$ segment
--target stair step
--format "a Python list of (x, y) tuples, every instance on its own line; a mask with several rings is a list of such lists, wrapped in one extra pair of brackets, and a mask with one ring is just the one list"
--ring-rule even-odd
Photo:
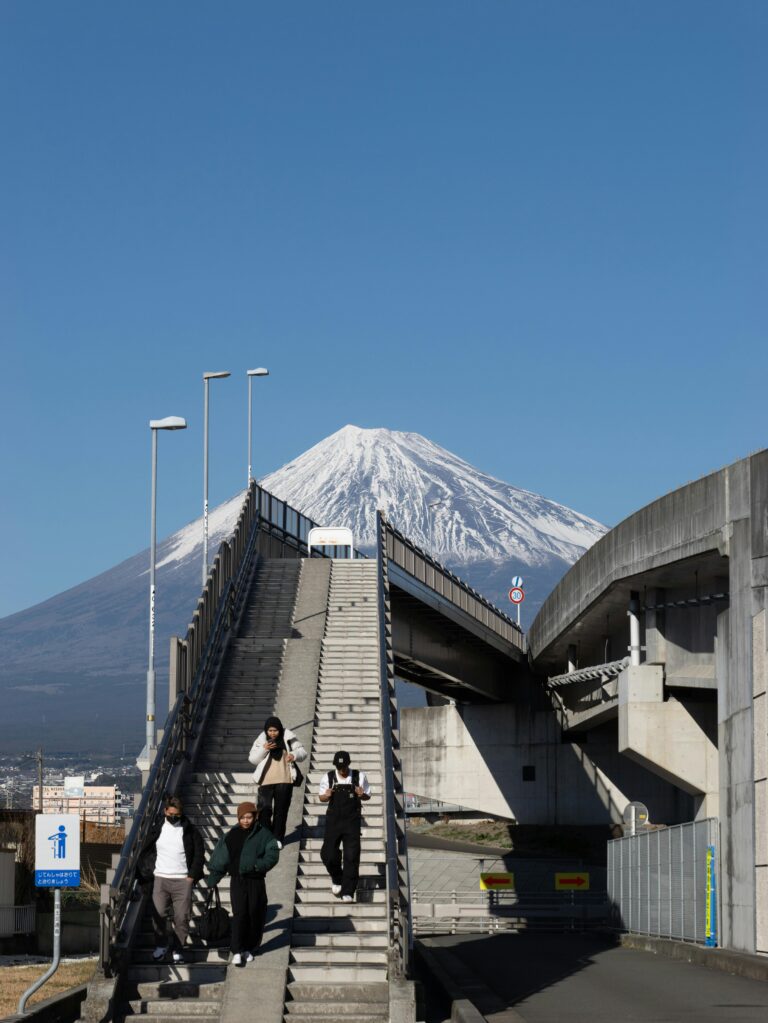
[(167, 1001), (190, 999), (195, 999), (199, 1001), (209, 1001), (218, 1005), (223, 997), (225, 986), (223, 982), (204, 983), (200, 984), (189, 982), (171, 980), (167, 982), (146, 981), (131, 984), (130, 981), (125, 981), (123, 987), (123, 995), (130, 999), (141, 999)]
[(221, 1007), (221, 1000), (184, 998), (173, 999), (169, 998), (160, 998), (156, 999), (149, 999), (131, 1000), (127, 1004), (134, 1015), (148, 1015), (154, 1017), (159, 1015), (172, 1016), (176, 1019), (180, 1016), (201, 1017), (218, 1017)]
[(296, 917), (341, 918), (347, 918), (356, 922), (363, 918), (380, 921), (382, 928), (386, 929), (387, 925), (386, 905), (383, 901), (369, 904), (360, 902), (344, 903), (334, 898), (332, 902), (297, 902), (294, 906), (294, 913)]
[(349, 965), (360, 966), (386, 966), (388, 957), (387, 951), (369, 949), (359, 950), (349, 947), (335, 949), (301, 946), (291, 949), (291, 962), (301, 964), (318, 964), (330, 967), (336, 966), (343, 968)]
[(307, 983), (331, 983), (336, 979), (337, 984), (339, 975), (342, 971), (346, 983), (371, 983), (380, 982), (386, 978), (386, 967), (380, 966), (357, 966), (353, 964), (340, 964), (330, 968), (317, 965), (291, 964), (288, 969), (289, 980)]
[(388, 948), (389, 940), (387, 933), (325, 933), (319, 934), (297, 933), (292, 936), (292, 945), (304, 947), (343, 948), (349, 947), (358, 948)]
[(131, 964), (128, 968), (128, 980), (134, 982), (160, 982), (164, 981), (181, 982), (191, 981), (199, 985), (209, 983), (219, 982), (225, 979), (228, 966), (225, 960), (219, 964), (207, 963), (189, 963), (181, 965), (161, 964), (163, 965)]
[(284, 1023), (291, 1020), (299, 1019), (306, 1023), (336, 1023), (341, 1020), (345, 1023), (389, 1023), (389, 1010), (388, 1006), (369, 1013), (361, 1011), (350, 1011), (347, 1003), (320, 1007), (315, 1003), (303, 1003), (303, 1007), (292, 1009), (286, 1006), (287, 1012), (283, 1019)]

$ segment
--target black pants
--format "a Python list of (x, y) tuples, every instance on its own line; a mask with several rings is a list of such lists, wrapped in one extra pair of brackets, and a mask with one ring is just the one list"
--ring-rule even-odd
[(331, 877), (332, 883), (341, 885), (341, 895), (354, 895), (358, 882), (361, 841), (360, 835), (361, 827), (360, 820), (333, 821), (326, 818), (325, 838), (321, 850), (321, 859)]
[(286, 825), (293, 789), (292, 784), (282, 784), (264, 785), (259, 787), (258, 803), (259, 811), (259, 823), (271, 831), (278, 841), (283, 842), (285, 838)]
[(265, 922), (268, 903), (264, 878), (250, 878), (232, 875), (230, 885), (232, 909), (231, 950), (234, 954), (257, 950), (261, 943)]

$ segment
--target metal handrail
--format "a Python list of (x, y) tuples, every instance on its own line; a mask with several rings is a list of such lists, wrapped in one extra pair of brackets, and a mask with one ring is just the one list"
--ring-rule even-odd
[[(526, 648), (525, 634), (516, 622), (453, 572), (447, 568), (389, 523), (383, 513), (379, 513), (385, 530), (385, 547), (389, 560), (439, 595), (524, 652)], [(409, 557), (404, 557), (398, 549), (398, 544), (407, 550)]]
[(386, 520), (381, 512), (377, 512), (378, 560), (378, 586), (380, 629), (380, 664), (383, 764), (383, 797), (386, 855), (386, 894), (389, 918), (390, 942), (390, 970), (393, 977), (405, 980), (410, 974), (413, 939), (409, 877), (407, 864), (405, 796), (399, 762), (395, 764), (395, 749), (399, 750), (399, 738), (397, 726), (397, 707), (395, 699), (394, 655), (392, 646), (386, 538)]

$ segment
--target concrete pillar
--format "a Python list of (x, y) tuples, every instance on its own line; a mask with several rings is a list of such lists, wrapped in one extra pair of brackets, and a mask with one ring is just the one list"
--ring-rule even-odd
[(648, 590), (646, 599), (645, 624), (645, 663), (664, 664), (666, 661), (665, 608), (657, 606), (666, 602), (666, 591), (662, 588), (653, 588)]
[(753, 697), (755, 798), (754, 803), (756, 921), (756, 952), (768, 953), (768, 828), (765, 824), (768, 820), (768, 613), (764, 607), (753, 619)]
[(664, 674), (662, 666), (652, 665), (630, 666), (619, 675), (619, 751), (642, 765), (655, 774), (700, 799), (696, 815), (697, 819), (718, 815), (718, 793), (719, 789), (718, 750), (683, 704), (675, 699), (664, 701)]

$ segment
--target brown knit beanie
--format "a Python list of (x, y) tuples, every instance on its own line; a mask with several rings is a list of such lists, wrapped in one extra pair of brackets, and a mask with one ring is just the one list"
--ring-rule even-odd
[(249, 813), (256, 815), (256, 807), (254, 803), (249, 801), (244, 801), (237, 806), (237, 817), (238, 822), (244, 814)]

